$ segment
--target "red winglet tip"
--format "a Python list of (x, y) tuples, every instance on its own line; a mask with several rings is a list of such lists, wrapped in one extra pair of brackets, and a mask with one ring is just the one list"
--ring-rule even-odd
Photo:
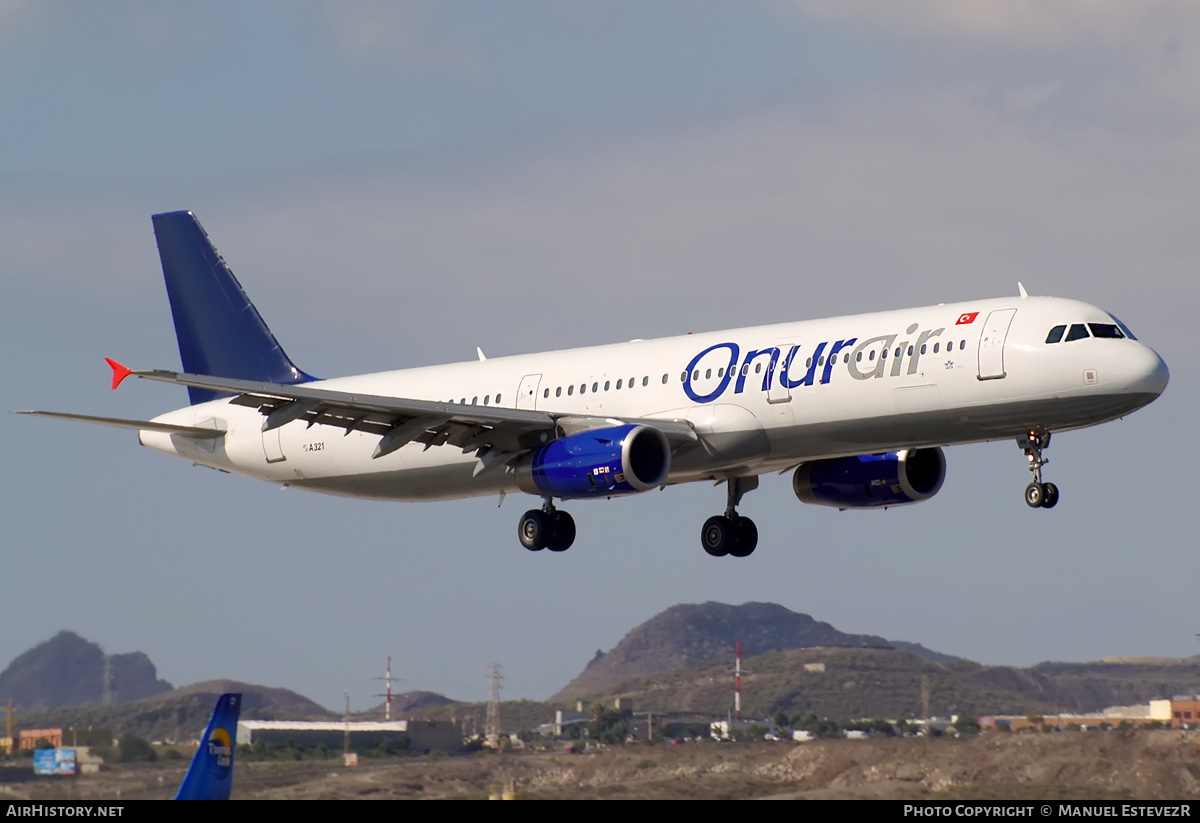
[(124, 379), (132, 373), (132, 370), (112, 359), (105, 357), (106, 361), (113, 371), (112, 383), (111, 390), (116, 390)]

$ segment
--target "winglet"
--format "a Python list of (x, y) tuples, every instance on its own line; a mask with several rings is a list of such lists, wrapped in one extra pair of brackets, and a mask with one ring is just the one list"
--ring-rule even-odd
[(1028, 294), (1023, 284), (1024, 283), (1018, 282), (1019, 296), (1023, 299), (1028, 298)]
[(105, 360), (113, 370), (112, 385), (112, 390), (116, 390), (125, 378), (132, 374), (132, 370), (112, 359), (106, 357)]

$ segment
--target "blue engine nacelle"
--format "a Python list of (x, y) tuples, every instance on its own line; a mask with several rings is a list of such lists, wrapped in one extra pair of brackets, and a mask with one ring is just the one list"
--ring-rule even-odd
[(945, 478), (946, 466), (944, 455), (940, 447), (831, 459), (802, 464), (793, 475), (793, 491), (802, 502), (845, 509), (856, 508), (883, 508), (908, 504), (928, 499), (939, 491)]
[(670, 467), (670, 446), (664, 434), (656, 429), (642, 425), (625, 425), (573, 433), (550, 443), (522, 460), (517, 467), (517, 482), (523, 492), (560, 498), (608, 497), (646, 491), (664, 483)]

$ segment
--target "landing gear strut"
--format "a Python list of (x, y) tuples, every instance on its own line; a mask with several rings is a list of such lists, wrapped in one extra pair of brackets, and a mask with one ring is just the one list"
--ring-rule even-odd
[(1029, 462), (1029, 468), (1033, 476), (1033, 482), (1026, 487), (1024, 495), (1026, 504), (1032, 508), (1052, 508), (1057, 504), (1059, 497), (1059, 489), (1054, 483), (1042, 483), (1042, 468), (1048, 461), (1043, 456), (1043, 450), (1048, 448), (1051, 436), (1049, 432), (1032, 430), (1017, 438), (1017, 444), (1021, 446)]
[(747, 557), (755, 550), (758, 538), (757, 527), (750, 518), (739, 516), (736, 509), (745, 493), (758, 487), (758, 477), (732, 477), (727, 479), (728, 497), (727, 507), (724, 515), (711, 517), (706, 521), (702, 530), (701, 541), (704, 549), (710, 556), (722, 556)]
[(576, 535), (576, 527), (573, 518), (566, 512), (555, 509), (551, 498), (547, 497), (541, 510), (531, 510), (526, 512), (519, 521), (518, 531), (520, 541), (524, 547), (531, 551), (539, 551), (545, 547), (554, 552), (566, 551), (572, 544)]

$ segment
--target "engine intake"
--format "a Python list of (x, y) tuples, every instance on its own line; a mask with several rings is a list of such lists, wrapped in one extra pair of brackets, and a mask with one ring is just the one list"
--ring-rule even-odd
[(517, 467), (517, 482), (522, 491), (566, 499), (574, 498), (607, 497), (642, 492), (661, 485), (666, 480), (670, 467), (670, 445), (662, 431), (644, 425), (626, 425), (578, 432), (553, 441), (520, 461)]
[(856, 508), (883, 508), (910, 504), (931, 498), (939, 491), (945, 478), (946, 462), (940, 447), (831, 459), (802, 464), (793, 475), (793, 491), (802, 502), (845, 509)]

